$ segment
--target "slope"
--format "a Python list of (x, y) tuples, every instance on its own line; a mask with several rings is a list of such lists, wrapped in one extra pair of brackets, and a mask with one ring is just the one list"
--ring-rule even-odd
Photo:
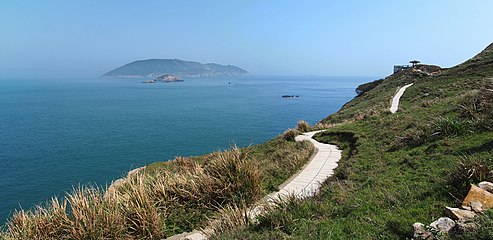
[[(318, 196), (301, 201), (289, 201), (284, 207), (262, 217), (256, 225), (241, 227), (224, 233), (216, 238), (259, 239), (270, 238), (285, 239), (403, 239), (412, 237), (411, 226), (414, 222), (428, 223), (443, 215), (444, 206), (457, 206), (468, 189), (470, 183), (493, 178), (488, 173), (493, 167), (493, 44), (473, 58), (453, 68), (441, 69), (421, 64), (418, 68), (399, 72), (379, 81), (348, 103), (338, 112), (322, 120), (323, 124), (345, 123), (333, 127), (315, 137), (319, 141), (338, 144), (343, 150), (343, 156), (333, 178), (329, 179)], [(493, 233), (491, 214), (483, 218), (484, 227), (479, 230), (458, 234), (454, 238), (475, 239)], [(390, 101), (398, 88), (414, 82), (401, 99), (397, 114), (389, 113)]]

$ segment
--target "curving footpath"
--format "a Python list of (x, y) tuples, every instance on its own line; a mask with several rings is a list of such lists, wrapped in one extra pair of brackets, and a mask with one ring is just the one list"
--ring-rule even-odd
[(394, 97), (393, 96), (392, 103), (390, 108), (390, 112), (392, 113), (396, 113), (398, 109), (400, 99), (407, 88), (413, 85), (415, 83), (411, 83), (411, 84), (406, 85), (400, 88)]
[[(294, 175), (283, 184), (280, 187), (279, 191), (270, 194), (248, 212), (248, 218), (254, 219), (264, 211), (265, 206), (273, 203), (279, 200), (284, 199), (289, 196), (294, 196), (297, 198), (305, 198), (313, 195), (318, 192), (323, 182), (332, 175), (335, 168), (342, 155), (342, 151), (338, 149), (336, 145), (320, 143), (312, 138), (317, 133), (324, 130), (319, 131), (316, 131), (304, 133), (296, 137), (296, 141), (310, 141), (315, 147), (315, 153), (301, 171)], [(191, 233), (187, 233), (173, 236), (169, 239), (179, 239), (202, 240), (207, 239), (207, 235), (202, 232), (207, 232), (207, 229), (203, 231), (195, 231)]]
[(332, 175), (334, 170), (337, 166), (337, 163), (340, 159), (342, 155), (342, 151), (338, 149), (336, 145), (327, 144), (321, 143), (313, 139), (313, 136), (317, 133), (322, 131), (316, 131), (305, 133), (296, 137), (296, 141), (309, 141), (315, 146), (316, 150), (315, 154), (312, 157), (307, 165), (296, 175), (292, 179), (288, 179), (285, 184), (281, 185), (281, 189), (274, 196), (278, 198), (289, 195), (293, 195), (299, 198), (303, 198), (311, 196), (318, 192), (323, 182)]

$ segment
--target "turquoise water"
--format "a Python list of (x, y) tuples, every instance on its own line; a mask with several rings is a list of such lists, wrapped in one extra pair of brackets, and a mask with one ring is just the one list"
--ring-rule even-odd
[[(165, 161), (178, 156), (200, 155), (220, 149), (225, 149), (233, 143), (242, 146), (261, 143), (278, 135), (301, 119), (313, 124), (337, 110), (355, 95), (354, 90), (357, 85), (374, 79), (362, 77), (249, 77), (238, 79), (221, 78), (217, 79), (187, 79), (181, 83), (167, 83), (143, 84), (137, 79), (29, 80), (0, 80), (0, 224), (18, 207), (29, 208), (48, 199), (53, 195), (63, 196), (63, 192), (79, 184), (93, 183), (104, 185), (125, 175), (128, 170), (158, 161)], [(299, 95), (299, 98), (280, 98), (285, 94)]]

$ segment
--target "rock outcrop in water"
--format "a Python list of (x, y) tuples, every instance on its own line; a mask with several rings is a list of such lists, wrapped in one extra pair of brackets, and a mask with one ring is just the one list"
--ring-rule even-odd
[(150, 83), (163, 82), (167, 83), (176, 82), (181, 82), (185, 81), (176, 76), (170, 74), (166, 74), (161, 76), (155, 78), (155, 79), (143, 81), (143, 83)]

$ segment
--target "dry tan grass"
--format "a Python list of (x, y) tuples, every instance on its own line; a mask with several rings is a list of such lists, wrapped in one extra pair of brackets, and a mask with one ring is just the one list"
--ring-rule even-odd
[(289, 141), (295, 141), (295, 137), (299, 135), (300, 133), (300, 131), (296, 129), (292, 128), (290, 129), (289, 129), (283, 132), (282, 136), (284, 140)]
[(231, 205), (226, 207), (219, 210), (215, 217), (210, 220), (209, 223), (208, 228), (204, 229), (203, 228), (203, 232), (208, 235), (213, 235), (228, 231), (233, 229), (237, 229), (243, 227), (245, 227), (251, 224), (251, 218), (250, 220), (247, 213), (249, 209), (246, 205), (238, 205), (234, 204), (236, 205)]
[(296, 129), (301, 132), (305, 132), (309, 131), (310, 127), (310, 126), (306, 121), (302, 120), (300, 120), (297, 124), (297, 125)]
[[(51, 202), (32, 210), (23, 210), (16, 212), (8, 222), (3, 238), (20, 239), (155, 239), (164, 238), (178, 228), (190, 228), (201, 218), (205, 218), (206, 213), (234, 205), (254, 202), (259, 198), (262, 191), (260, 173), (256, 164), (248, 158), (248, 152), (235, 147), (230, 151), (214, 153), (203, 165), (188, 162), (183, 159), (176, 160), (179, 170), (171, 172), (165, 169), (149, 174), (144, 171), (140, 171), (124, 179), (110, 192), (105, 193), (97, 187), (87, 186), (77, 188), (66, 195), (65, 199), (61, 201), (54, 197)], [(171, 221), (177, 226), (167, 226)]]

